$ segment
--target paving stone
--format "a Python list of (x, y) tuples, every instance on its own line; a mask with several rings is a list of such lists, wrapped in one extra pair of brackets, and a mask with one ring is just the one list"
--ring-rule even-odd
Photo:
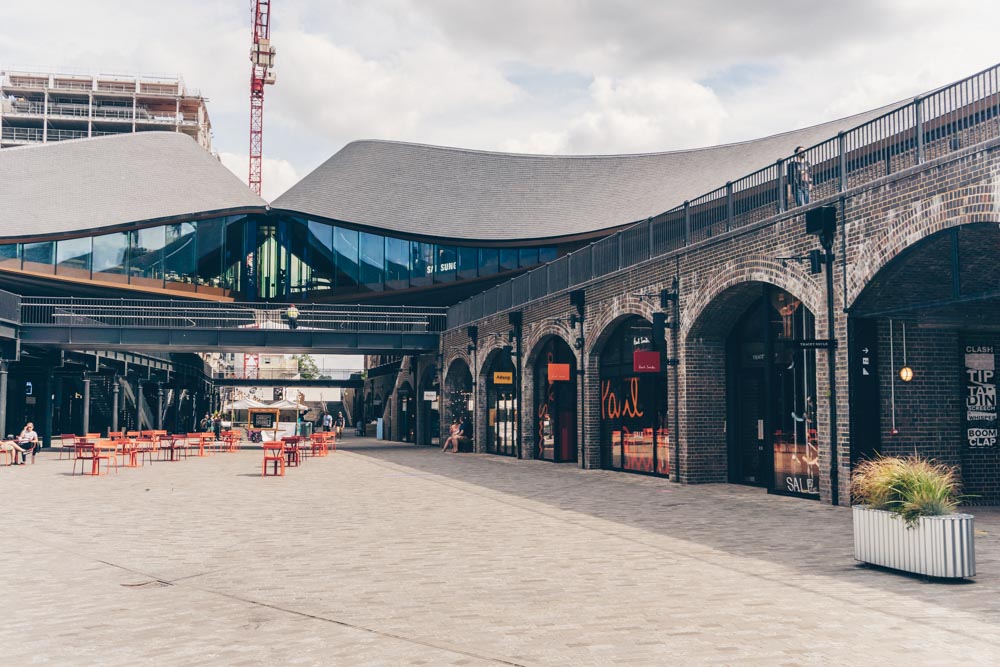
[(330, 457), (312, 459), (280, 478), (259, 478), (259, 450), (146, 466), (99, 479), (69, 475), (70, 463), (43, 454), (34, 466), (0, 469), (0, 483), (17, 507), (33, 507), (10, 514), (0, 538), (0, 558), (10, 565), (0, 577), (2, 664), (363, 664), (367, 665), (604, 664), (774, 665), (779, 664), (999, 664), (1000, 655), (1000, 511), (976, 507), (979, 574), (971, 583), (940, 583), (857, 565), (852, 558), (850, 511), (731, 485), (680, 486), (658, 479), (472, 454), (455, 455), (356, 438)]

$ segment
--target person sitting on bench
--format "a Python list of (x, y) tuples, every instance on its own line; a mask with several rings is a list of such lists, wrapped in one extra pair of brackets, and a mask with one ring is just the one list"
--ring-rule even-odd
[(8, 453), (9, 458), (8, 465), (18, 465), (18, 453), (25, 453), (26, 450), (19, 446), (13, 435), (12, 434), (0, 442), (0, 451), (4, 451)]

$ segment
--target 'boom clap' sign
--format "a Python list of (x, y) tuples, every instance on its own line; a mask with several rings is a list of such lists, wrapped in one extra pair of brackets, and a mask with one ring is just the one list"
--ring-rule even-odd
[(976, 449), (996, 447), (997, 442), (997, 394), (995, 370), (995, 355), (993, 346), (976, 346), (970, 345), (965, 348), (966, 405), (966, 422), (967, 446)]

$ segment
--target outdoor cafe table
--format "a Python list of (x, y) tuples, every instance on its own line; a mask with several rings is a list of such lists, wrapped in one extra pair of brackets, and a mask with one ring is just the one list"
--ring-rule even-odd
[(176, 434), (172, 435), (163, 435), (159, 436), (159, 449), (167, 453), (167, 461), (179, 461), (179, 452), (186, 451), (186, 445), (182, 442), (186, 440), (186, 436), (182, 434)]
[(287, 436), (280, 438), (285, 445), (285, 453), (287, 457), (287, 466), (296, 466), (300, 465), (302, 457), (299, 445), (303, 441), (307, 439), (302, 436)]

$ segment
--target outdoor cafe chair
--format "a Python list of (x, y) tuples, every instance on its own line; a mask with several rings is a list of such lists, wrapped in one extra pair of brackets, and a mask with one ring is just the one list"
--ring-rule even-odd
[(298, 436), (285, 436), (280, 439), (284, 444), (288, 467), (298, 467), (301, 463), (301, 452), (300, 443), (302, 438)]
[[(95, 475), (96, 459), (97, 452), (93, 443), (82, 442), (77, 442), (74, 446), (73, 469), (71, 474), (76, 475), (76, 467), (79, 462), (81, 469), (81, 474)], [(90, 472), (86, 472), (86, 465), (90, 465)]]
[(273, 463), (274, 470), (273, 475), (278, 476), (284, 476), (285, 472), (285, 446), (283, 442), (279, 441), (268, 441), (263, 443), (263, 463), (262, 476), (268, 476), (268, 463)]
[(94, 465), (94, 474), (100, 475), (101, 460), (105, 462), (105, 474), (109, 474), (112, 464), (117, 475), (118, 471), (118, 458), (121, 454), (121, 443), (98, 439), (93, 445), (94, 455), (93, 459)]
[(77, 436), (74, 434), (60, 434), (61, 447), (59, 455), (59, 460), (63, 459), (63, 454), (66, 453), (68, 458), (72, 458), (75, 454), (74, 446), (75, 446)]

